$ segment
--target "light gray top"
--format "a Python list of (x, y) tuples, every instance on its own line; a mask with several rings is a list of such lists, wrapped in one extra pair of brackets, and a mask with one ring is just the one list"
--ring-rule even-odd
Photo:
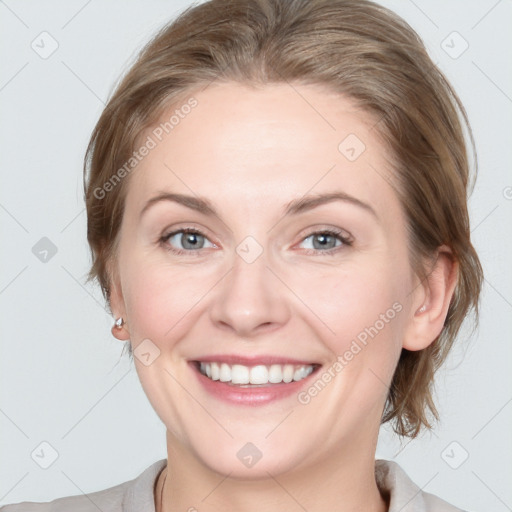
[[(154, 497), (154, 488), (158, 476), (167, 464), (166, 458), (154, 463), (134, 479), (107, 489), (85, 495), (80, 495), (60, 498), (47, 503), (25, 502), (0, 507), (0, 512), (99, 512), (155, 512)], [(431, 494), (423, 492), (406, 474), (398, 464), (391, 461), (377, 460), (375, 472), (378, 486), (381, 491), (390, 495), (390, 501), (389, 512), (464, 512)]]

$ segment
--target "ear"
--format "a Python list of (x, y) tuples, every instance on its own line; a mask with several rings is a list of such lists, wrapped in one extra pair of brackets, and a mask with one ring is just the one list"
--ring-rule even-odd
[(110, 309), (115, 319), (122, 317), (124, 322), (120, 328), (115, 325), (111, 328), (112, 335), (119, 340), (124, 341), (131, 339), (127, 324), (126, 311), (121, 285), (117, 270), (110, 265), (108, 265), (108, 272), (110, 284), (109, 295), (109, 299)]
[(402, 347), (411, 351), (421, 350), (432, 344), (439, 335), (444, 325), (450, 304), (458, 278), (458, 264), (454, 259), (450, 248), (443, 245), (438, 250), (437, 256), (433, 262), (433, 266), (423, 281), (419, 282), (414, 291), (411, 306), (411, 317), (407, 326)]

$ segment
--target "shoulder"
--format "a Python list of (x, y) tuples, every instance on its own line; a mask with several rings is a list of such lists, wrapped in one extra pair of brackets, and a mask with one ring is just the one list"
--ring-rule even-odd
[(72, 511), (89, 512), (101, 510), (107, 512), (121, 512), (123, 496), (126, 488), (130, 482), (126, 482), (107, 489), (92, 493), (59, 498), (49, 502), (23, 502), (0, 507), (0, 512), (68, 512)]
[(423, 491), (410, 479), (402, 468), (396, 462), (381, 460), (377, 460), (376, 463), (375, 473), (378, 486), (381, 492), (389, 495), (389, 512), (465, 512), (454, 506), (434, 495)]
[(49, 502), (25, 502), (7, 505), (0, 507), (0, 512), (99, 512), (131, 512), (154, 511), (153, 489), (157, 476), (165, 466), (167, 461), (163, 459), (153, 464), (142, 473), (134, 479), (103, 490), (87, 494), (59, 498)]

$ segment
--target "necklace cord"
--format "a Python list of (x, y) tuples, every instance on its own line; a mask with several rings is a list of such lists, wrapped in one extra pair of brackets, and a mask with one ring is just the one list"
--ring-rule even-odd
[(167, 466), (165, 469), (165, 474), (164, 479), (162, 485), (160, 497), (160, 507), (159, 512), (162, 512), (163, 510), (163, 494), (166, 480), (167, 476)]

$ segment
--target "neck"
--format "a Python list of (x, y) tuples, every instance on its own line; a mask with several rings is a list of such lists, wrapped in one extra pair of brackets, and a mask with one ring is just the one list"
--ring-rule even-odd
[(367, 444), (363, 452), (360, 446), (341, 449), (335, 453), (327, 460), (291, 473), (276, 475), (268, 473), (269, 477), (255, 480), (243, 480), (230, 478), (206, 467), (167, 432), (168, 465), (161, 474), (155, 490), (157, 512), (223, 512), (227, 510), (237, 510), (245, 512), (274, 512), (277, 508), (282, 512), (295, 512), (301, 508), (310, 512), (322, 511), (351, 512), (366, 510), (377, 512), (385, 512), (389, 509), (386, 501), (381, 495), (376, 484), (374, 470), (375, 465), (374, 458), (376, 442)]

